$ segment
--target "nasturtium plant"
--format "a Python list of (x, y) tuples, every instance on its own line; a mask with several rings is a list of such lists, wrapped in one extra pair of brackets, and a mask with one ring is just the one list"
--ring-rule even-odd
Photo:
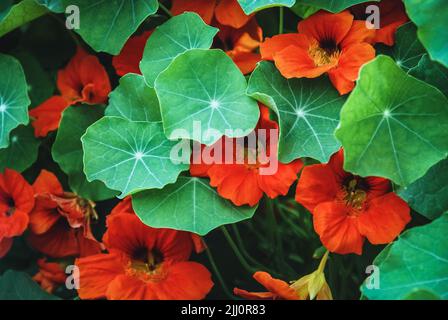
[(156, 79), (155, 88), (160, 104), (163, 124), (166, 136), (170, 139), (191, 139), (209, 145), (213, 144), (224, 135), (231, 137), (242, 137), (248, 135), (256, 126), (259, 116), (259, 111), (256, 101), (246, 95), (247, 82), (242, 73), (225, 53), (220, 50), (214, 50), (192, 49), (178, 56)]
[(198, 14), (190, 12), (186, 12), (167, 21), (167, 22), (156, 28), (154, 32), (149, 39), (146, 44), (142, 60), (140, 64), (140, 68), (148, 84), (154, 88), (154, 83), (158, 75), (169, 66), (172, 61), (179, 55), (191, 49), (210, 49), (214, 37), (219, 30), (204, 23)]
[(334, 132), (339, 122), (339, 113), (345, 100), (345, 96), (340, 96), (327, 79), (284, 79), (272, 63), (262, 61), (254, 71), (249, 81), (248, 94), (273, 109), (279, 120), (280, 129), (279, 148), (279, 160), (286, 163), (301, 157), (309, 157), (326, 163), (330, 156), (340, 148), (340, 144), (334, 136)]
[(4, 73), (0, 80), (0, 148), (6, 148), (9, 144), (9, 135), (12, 130), (22, 124), (29, 124), (28, 108), (30, 101), (27, 91), (27, 85), (23, 69), (18, 61), (11, 56), (0, 54), (0, 69)]
[(448, 274), (448, 252), (447, 243), (444, 238), (448, 224), (448, 214), (444, 214), (429, 224), (424, 226), (416, 227), (402, 234), (399, 239), (390, 246), (385, 257), (380, 261), (373, 261), (379, 270), (379, 288), (372, 285), (373, 279), (368, 279), (361, 289), (363, 294), (369, 299), (404, 299), (416, 289), (424, 290), (428, 290), (441, 299), (447, 299)]
[(88, 127), (101, 118), (104, 114), (104, 109), (100, 106), (90, 106), (85, 105), (81, 106), (72, 106), (66, 109), (63, 113), (60, 125), (52, 150), (53, 159), (57, 162), (63, 171), (68, 175), (70, 188), (79, 195), (89, 200), (98, 201), (112, 198), (118, 194), (116, 191), (108, 189), (102, 182), (98, 181), (88, 182), (83, 171), (83, 152), (81, 139)]
[[(180, 173), (188, 168), (188, 164), (183, 163), (184, 157), (175, 162), (171, 157), (171, 151), (178, 142), (168, 140), (164, 135), (161, 123), (133, 122), (123, 118), (115, 117), (104, 117), (88, 128), (86, 132), (81, 138), (84, 152), (84, 169), (88, 181), (100, 180), (111, 189), (121, 191), (122, 197), (142, 190), (155, 188), (160, 189), (166, 185), (175, 182)], [(183, 155), (189, 161), (189, 155)]]
[(446, 67), (448, 67), (448, 57), (446, 40), (448, 36), (448, 31), (444, 27), (448, 13), (448, 8), (444, 0), (430, 0), (426, 1), (414, 0), (403, 0), (406, 7), (406, 11), (410, 18), (418, 27), (418, 37), (427, 50), (432, 59), (441, 63)]
[(254, 213), (256, 208), (247, 206), (243, 207), (236, 207), (227, 200), (221, 198), (214, 189), (209, 186), (208, 182), (204, 179), (192, 177), (179, 177), (178, 181), (174, 184), (170, 184), (161, 190), (150, 190), (144, 191), (133, 196), (133, 206), (137, 215), (141, 218), (143, 222), (153, 227), (159, 227), (190, 231), (202, 235), (209, 233), (212, 230), (222, 225), (232, 223), (251, 218)]
[(297, 0), (238, 0), (239, 3), (246, 14), (251, 14), (257, 11), (268, 8), (272, 7), (281, 6), (292, 7), (296, 1)]
[[(361, 299), (448, 300), (448, 53), (447, 38), (448, 4), (441, 0), (1, 0), (0, 13), (0, 300), (179, 300), (224, 299), (323, 300)], [(182, 308), (182, 315), (197, 315), (194, 303)], [(179, 315), (179, 308), (164, 310), (167, 317)], [(263, 308), (254, 306), (249, 313), (263, 316)], [(254, 293), (246, 289), (265, 287)]]
[[(448, 99), (437, 89), (423, 82), (408, 75), (396, 65), (392, 59), (386, 56), (380, 56), (360, 69), (360, 78), (356, 87), (345, 103), (341, 111), (341, 121), (336, 133), (337, 138), (341, 141), (345, 154), (345, 160), (344, 169), (363, 176), (378, 176), (385, 177), (405, 187), (424, 175), (428, 169), (448, 156), (448, 142), (446, 133), (448, 129)], [(382, 80), (376, 81), (380, 75)]]
[(115, 116), (124, 118), (133, 121), (157, 122), (161, 121), (159, 102), (155, 90), (147, 85), (143, 76), (135, 74), (127, 74), (121, 78), (119, 84), (114, 91), (110, 93), (108, 106), (105, 112), (106, 116)]

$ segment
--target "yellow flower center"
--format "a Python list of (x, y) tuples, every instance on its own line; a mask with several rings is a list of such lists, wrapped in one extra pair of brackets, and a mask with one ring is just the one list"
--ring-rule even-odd
[(340, 54), (340, 51), (336, 44), (335, 44), (330, 41), (325, 41), (319, 44), (316, 40), (309, 48), (309, 54), (312, 59), (317, 67), (328, 65), (336, 65)]

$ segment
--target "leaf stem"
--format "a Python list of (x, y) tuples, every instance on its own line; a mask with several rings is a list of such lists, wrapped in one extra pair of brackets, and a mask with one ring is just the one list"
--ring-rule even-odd
[(236, 256), (239, 261), (243, 267), (247, 271), (252, 274), (256, 271), (253, 267), (249, 265), (245, 258), (240, 251), (238, 247), (234, 241), (232, 237), (224, 225), (223, 227), (222, 225), (221, 229), (226, 239)]
[[(213, 256), (209, 247), (206, 243), (205, 246), (205, 251), (209, 260), (211, 266), (215, 275), (223, 290), (226, 296), (231, 299), (235, 299), (235, 298), (230, 292), (217, 266)], [(203, 240), (205, 244), (205, 240), (203, 238)]]
[(279, 29), (278, 33), (281, 34), (283, 34), (284, 30), (284, 7), (279, 7)]
[(159, 1), (159, 5), (160, 9), (166, 13), (169, 17), (173, 17), (173, 15), (168, 8)]

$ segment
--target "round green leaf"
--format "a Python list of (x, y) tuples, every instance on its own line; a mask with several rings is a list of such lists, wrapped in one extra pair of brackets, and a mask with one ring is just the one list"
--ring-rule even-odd
[(0, 78), (0, 148), (6, 148), (9, 144), (9, 132), (21, 124), (28, 124), (29, 120), (28, 111), (28, 107), (30, 104), (30, 100), (27, 93), (27, 85), (23, 69), (18, 61), (14, 58), (8, 55), (0, 54), (0, 69), (3, 75)]
[(448, 67), (448, 42), (445, 40), (448, 39), (448, 30), (446, 27), (446, 21), (448, 21), (448, 8), (446, 0), (403, 0), (407, 13), (410, 18), (418, 27), (418, 36), (420, 40), (429, 53), (432, 59), (438, 61), (447, 67)]
[(122, 191), (121, 197), (146, 189), (157, 188), (162, 188), (167, 184), (175, 182), (180, 172), (189, 168), (189, 164), (178, 163), (171, 158), (171, 151), (177, 142), (166, 140), (161, 123), (133, 122), (126, 119), (115, 117), (105, 117), (88, 128), (86, 134), (81, 138), (84, 152), (84, 168), (88, 181), (98, 180), (103, 181), (109, 188)]
[(12, 270), (7, 270), (0, 278), (0, 300), (60, 300), (60, 298), (50, 294), (43, 290), (29, 275), (25, 273)]
[(172, 18), (157, 28), (148, 40), (144, 52), (142, 60), (140, 64), (140, 69), (145, 77), (146, 82), (153, 87), (155, 80), (160, 73), (167, 68), (172, 61), (180, 54), (191, 49), (199, 48), (200, 49), (210, 49), (214, 37), (219, 30), (204, 23), (200, 16), (195, 13), (187, 12)]
[(13, 169), (19, 172), (22, 172), (30, 167), (37, 159), (40, 142), (34, 135), (34, 129), (30, 126), (20, 126), (11, 132), (10, 138), (11, 142), (8, 148), (0, 149), (0, 172), (3, 172), (5, 168)]
[(388, 254), (380, 261), (375, 260), (373, 264), (378, 267), (377, 275), (379, 275), (380, 288), (368, 288), (365, 283), (361, 288), (362, 293), (369, 299), (406, 299), (416, 290), (423, 290), (431, 292), (435, 295), (443, 299), (448, 299), (448, 243), (446, 240), (446, 231), (448, 227), (448, 214), (445, 214), (440, 217), (429, 224), (419, 227), (412, 228), (401, 235), (399, 239), (392, 244), (388, 249)]
[(139, 193), (133, 196), (133, 207), (136, 213), (144, 223), (150, 226), (158, 228), (168, 228), (193, 232), (201, 235), (205, 235), (210, 231), (222, 225), (232, 223), (251, 218), (257, 208), (247, 206), (237, 207), (227, 200), (220, 197), (213, 188), (210, 187), (207, 180), (193, 177), (179, 177), (178, 181), (174, 184), (168, 185), (162, 190), (150, 190)]
[(222, 50), (208, 50), (194, 49), (186, 52), (175, 59), (166, 70), (162, 72), (156, 80), (155, 85), (156, 92), (159, 98), (163, 123), (166, 136), (170, 139), (176, 139), (180, 138), (191, 139), (209, 145), (213, 144), (225, 134), (229, 137), (242, 137), (250, 133), (256, 126), (259, 116), (259, 109), (256, 101), (246, 95), (247, 83), (242, 73), (229, 57)]
[(407, 187), (401, 189), (398, 194), (415, 210), (429, 219), (434, 219), (440, 216), (444, 212), (448, 210), (448, 160), (443, 160), (434, 166), (422, 177)]
[(357, 85), (342, 108), (340, 126), (336, 132), (336, 136), (342, 143), (345, 153), (345, 161), (344, 166), (346, 170), (362, 176), (379, 176), (387, 178), (402, 186), (408, 185), (424, 175), (429, 168), (441, 160), (446, 158), (448, 154), (448, 100), (439, 90), (408, 75), (396, 65), (390, 57), (384, 56), (378, 56), (375, 60), (365, 65), (361, 70)]
[(334, 132), (339, 122), (339, 113), (346, 98), (341, 97), (326, 78), (310, 79), (294, 79), (288, 80), (282, 77), (273, 64), (268, 62), (261, 62), (254, 71), (249, 81), (248, 94), (273, 109), (278, 116), (280, 128), (279, 147), (279, 161), (287, 163), (301, 157), (310, 157), (323, 162), (327, 162), (330, 156), (340, 148), (340, 144), (334, 136)]
[(79, 7), (80, 15), (80, 28), (76, 31), (93, 49), (115, 55), (119, 54), (127, 40), (137, 29), (142, 22), (149, 16), (155, 13), (158, 9), (158, 0), (111, 0), (107, 1), (101, 0), (63, 0), (64, 6), (75, 5)]
[(160, 122), (161, 120), (159, 104), (155, 90), (147, 86), (143, 77), (143, 76), (135, 74), (127, 74), (120, 79), (119, 85), (109, 96), (109, 104), (106, 110), (106, 116), (115, 116), (124, 118), (133, 121)]
[(440, 90), (448, 97), (448, 69), (442, 65), (437, 62), (433, 61), (429, 58), (428, 54), (424, 54), (418, 64), (418, 65), (409, 71), (409, 74), (418, 78), (436, 87)]
[(366, 2), (373, 1), (379, 2), (381, 0), (297, 0), (296, 3), (298, 4), (302, 4), (315, 7), (321, 9), (335, 13), (339, 12), (354, 5)]
[(248, 15), (261, 10), (272, 7), (281, 6), (291, 7), (295, 4), (296, 0), (238, 0), (238, 1), (244, 12)]
[(94, 201), (99, 201), (112, 198), (117, 195), (117, 191), (108, 189), (101, 181), (88, 182), (83, 171), (83, 152), (81, 138), (89, 126), (102, 117), (104, 109), (99, 106), (91, 106), (84, 105), (82, 106), (71, 106), (64, 111), (62, 117), (55, 141), (52, 148), (52, 154), (53, 158), (59, 165), (64, 172), (68, 175), (70, 188), (76, 193), (82, 197)]
[(45, 7), (40, 5), (33, 0), (23, 0), (7, 9), (4, 10), (0, 15), (3, 16), (0, 20), (0, 37), (9, 32), (39, 17), (47, 13), (48, 11)]

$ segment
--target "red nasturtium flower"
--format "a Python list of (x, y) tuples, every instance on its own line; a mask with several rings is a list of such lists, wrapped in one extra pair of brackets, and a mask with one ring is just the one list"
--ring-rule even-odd
[(244, 75), (250, 73), (255, 69), (257, 63), (261, 60), (261, 55), (255, 51), (258, 49), (263, 38), (262, 31), (255, 19), (256, 18), (251, 18), (247, 24), (238, 29), (222, 25), (218, 25), (219, 31), (217, 39), (215, 42), (214, 46), (223, 49), (232, 59)]
[(96, 56), (87, 54), (83, 49), (78, 48), (75, 55), (64, 69), (59, 71), (57, 77), (57, 85), (60, 95), (51, 97), (40, 105), (30, 111), (30, 115), (34, 120), (32, 124), (35, 130), (36, 137), (45, 137), (49, 132), (58, 129), (62, 113), (67, 107), (78, 103), (93, 104), (102, 104), (107, 102), (108, 96), (111, 90), (111, 85), (106, 71)]
[(38, 274), (34, 275), (33, 280), (37, 282), (46, 292), (52, 293), (56, 287), (60, 285), (65, 283), (67, 276), (64, 271), (62, 263), (54, 262), (47, 262), (46, 259), (39, 259), (37, 262), (39, 269)]
[(118, 76), (123, 76), (128, 73), (142, 74), (141, 73), (139, 68), (139, 64), (142, 59), (146, 42), (152, 33), (152, 29), (151, 31), (146, 31), (139, 35), (134, 36), (129, 39), (121, 51), (119, 55), (113, 57), (112, 63), (114, 67), (116, 72)]
[(249, 21), (250, 17), (245, 14), (236, 0), (193, 0), (195, 1), (187, 0), (173, 0), (172, 3), (171, 13), (174, 15), (179, 15), (186, 11), (195, 12), (208, 24), (213, 24), (215, 19), (219, 24), (228, 26), (239, 29)]
[(297, 186), (296, 200), (310, 211), (313, 215), (314, 227), (324, 245), (329, 251), (343, 254), (352, 253), (361, 254), (365, 237), (373, 244), (385, 244), (394, 240), (410, 220), (410, 209), (405, 201), (392, 192), (389, 180), (377, 177), (369, 177), (363, 178), (342, 170), (344, 158), (342, 149), (332, 156), (328, 164), (318, 164), (304, 167)]
[[(239, 206), (247, 204), (253, 206), (257, 204), (265, 193), (269, 198), (275, 198), (280, 195), (286, 195), (290, 187), (297, 179), (297, 174), (303, 166), (302, 161), (298, 159), (288, 164), (278, 163), (278, 167), (275, 173), (270, 175), (260, 175), (260, 167), (269, 167), (270, 163), (262, 160), (257, 155), (257, 161), (253, 164), (248, 161), (248, 154), (258, 155), (258, 150), (249, 149), (247, 145), (244, 151), (244, 163), (236, 163), (236, 157), (234, 163), (220, 163), (206, 164), (198, 159), (194, 159), (193, 164), (190, 165), (190, 172), (192, 176), (208, 176), (210, 179), (210, 185), (217, 188), (218, 193), (224, 198), (231, 200), (234, 204)], [(261, 114), (259, 122), (255, 130), (256, 135), (258, 129), (278, 129), (278, 124), (269, 118), (269, 110), (264, 106), (260, 107)], [(270, 136), (268, 132), (266, 135), (266, 154), (269, 158), (273, 154), (277, 154), (277, 145), (272, 151), (270, 148)], [(223, 149), (222, 158), (225, 154), (226, 142), (229, 138), (223, 138), (217, 143), (221, 143)], [(235, 138), (231, 145), (236, 146)]]
[(193, 241), (190, 233), (168, 229), (155, 229), (143, 224), (136, 215), (131, 214), (126, 210), (122, 213), (117, 211), (107, 217), (107, 230), (103, 238), (108, 253), (99, 254), (77, 259), (75, 263), (79, 268), (80, 289), (77, 291), (81, 299), (91, 299), (106, 298), (112, 300), (147, 300), (190, 299), (203, 299), (211, 289), (213, 285), (210, 272), (202, 265), (188, 260), (194, 247)]
[(361, 66), (375, 57), (375, 50), (371, 44), (376, 30), (367, 28), (365, 21), (355, 20), (352, 14), (346, 11), (336, 14), (329, 13), (324, 11), (320, 11), (298, 23), (298, 33), (278, 35), (267, 39), (260, 46), (262, 58), (266, 60), (273, 60), (281, 74), (287, 78), (316, 78), (327, 72), (332, 83), (341, 95), (350, 92), (354, 87), (354, 83), (357, 78)]
[(13, 241), (13, 237), (21, 235), (27, 228), (29, 220), (29, 212), (33, 209), (34, 203), (34, 196), (32, 187), (28, 183), (19, 173), (9, 169), (5, 169), (4, 174), (0, 173), (0, 258), (6, 255), (11, 247)]
[(380, 29), (377, 29), (373, 41), (376, 43), (382, 43), (390, 46), (394, 46), (395, 33), (398, 28), (409, 20), (406, 13), (402, 0), (383, 0), (380, 2), (372, 2), (362, 3), (351, 8), (351, 10), (355, 15), (355, 17), (364, 19), (366, 16), (366, 8), (371, 5), (375, 5), (378, 6), (380, 14)]
[(31, 233), (29, 237), (30, 244), (39, 251), (51, 257), (57, 258), (71, 256), (83, 256), (95, 254), (101, 251), (101, 245), (94, 237), (91, 231), (90, 225), (91, 219), (96, 218), (96, 213), (94, 209), (94, 204), (89, 201), (83, 199), (72, 193), (65, 192), (54, 174), (43, 169), (33, 185), (36, 203), (35, 207), (30, 214), (30, 227)]

